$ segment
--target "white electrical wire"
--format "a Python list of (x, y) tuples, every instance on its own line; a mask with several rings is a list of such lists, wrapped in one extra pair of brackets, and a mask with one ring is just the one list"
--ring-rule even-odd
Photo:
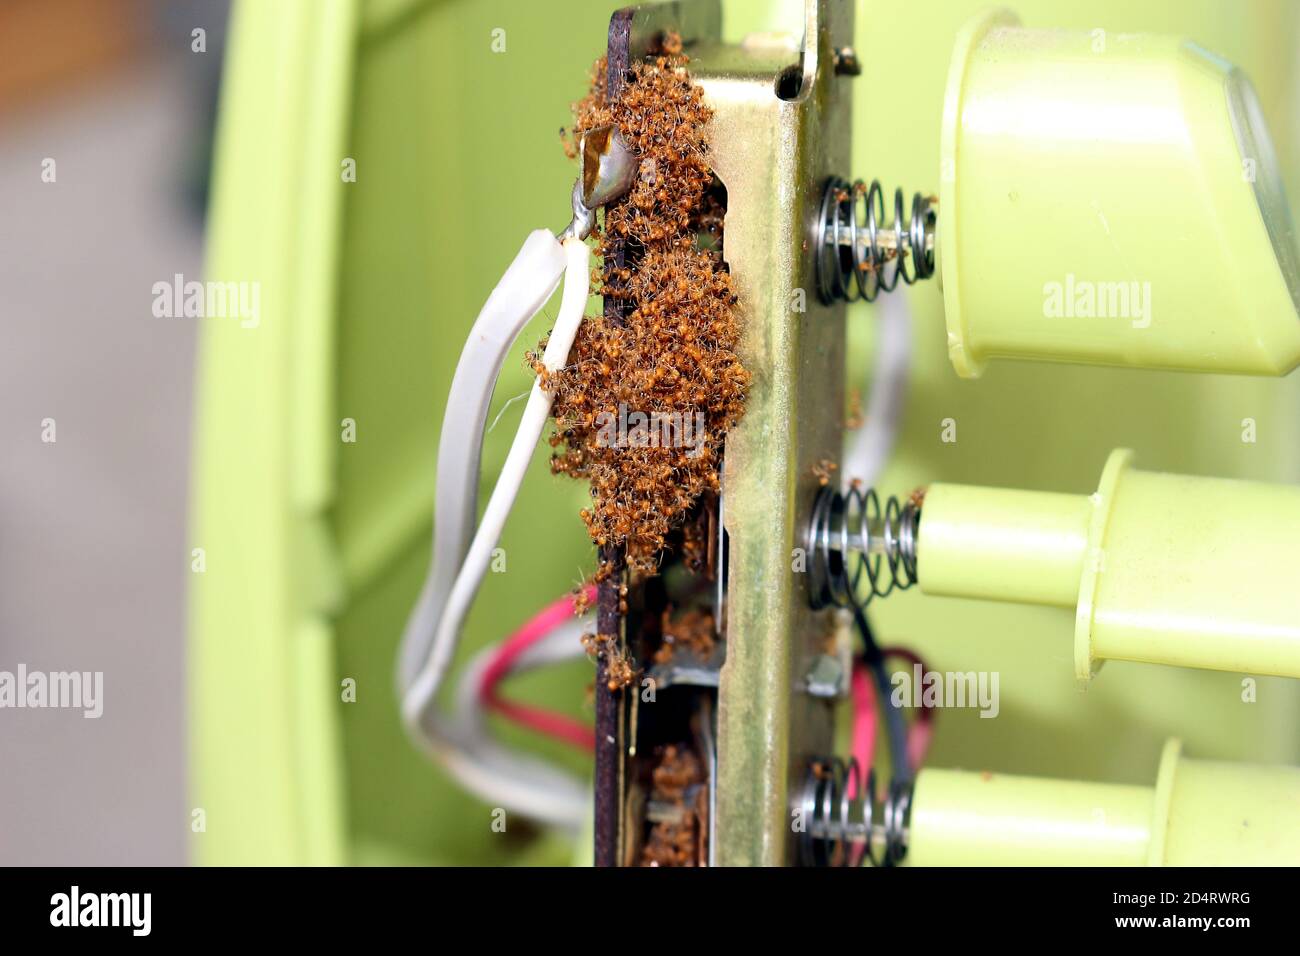
[(882, 296), (875, 304), (877, 336), (875, 347), (875, 360), (863, 422), (854, 434), (843, 462), (842, 477), (846, 484), (857, 478), (865, 487), (872, 487), (891, 456), (899, 431), (908, 386), (911, 355), (912, 319), (906, 298), (902, 295)]
[[(439, 758), (462, 784), (486, 800), (541, 821), (574, 828), (582, 826), (590, 799), (582, 780), (495, 744), (469, 726), (440, 717), (435, 699), (454, 656), (461, 627), (479, 587), (551, 409), (552, 397), (535, 381), (513, 443), (473, 539), (464, 549), (464, 535), (474, 513), (474, 497), (463, 493), (458, 502), (444, 484), (444, 476), (464, 493), (468, 474), (476, 477), (488, 401), (462, 406), (462, 394), (480, 393), (487, 378), (483, 367), (473, 368), (475, 354), (495, 356), (505, 349), (555, 288), (546, 269), (546, 244), (559, 245), (548, 233), (533, 233), (480, 315), (457, 369), (440, 440), (434, 559), (425, 587), (404, 633), (401, 660), (404, 720), (413, 737)], [(583, 316), (589, 292), (589, 249), (581, 240), (564, 241), (565, 282), (560, 311), (541, 361), (550, 372), (563, 367)], [(531, 243), (539, 247), (541, 254), (518, 271)], [(449, 588), (445, 588), (449, 558), (458, 569)], [(458, 418), (461, 446), (448, 442)], [(493, 384), (500, 367), (497, 362), (490, 379)], [(469, 385), (459, 388), (463, 373)]]
[(475, 530), (481, 451), (492, 394), (507, 355), (519, 334), (551, 297), (564, 271), (566, 259), (560, 242), (546, 229), (532, 232), (482, 308), (470, 332), (455, 371), (446, 406), (439, 443), (432, 562), (427, 579), (404, 634), (399, 659), (399, 692), (405, 691), (428, 656), (437, 623)]

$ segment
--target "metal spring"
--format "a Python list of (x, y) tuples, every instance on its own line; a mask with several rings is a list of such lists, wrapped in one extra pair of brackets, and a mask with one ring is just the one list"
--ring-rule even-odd
[(874, 770), (864, 775), (856, 759), (842, 760), (838, 757), (812, 761), (805, 779), (801, 808), (804, 824), (800, 845), (800, 858), (803, 865), (822, 867), (856, 866), (865, 860), (876, 866), (895, 866), (905, 858), (908, 846), (912, 795), (911, 783), (891, 782), (882, 799), (877, 799)]
[(883, 511), (875, 488), (864, 492), (854, 485), (842, 492), (829, 485), (821, 488), (814, 503), (809, 522), (807, 544), (810, 578), (810, 595), (813, 609), (829, 606), (865, 610), (874, 597), (885, 597), (895, 589), (906, 590), (917, 582), (916, 546), (921, 507), (915, 497), (903, 502), (892, 496), (887, 499)]
[(851, 183), (834, 176), (827, 183), (820, 212), (817, 241), (817, 273), (820, 299), (828, 305), (838, 300), (873, 302), (880, 291), (893, 292), (900, 278), (907, 284), (933, 276), (935, 265), (934, 246), (936, 215), (931, 199), (918, 193), (913, 196), (910, 220), (906, 221), (903, 189), (895, 189), (893, 225), (886, 228), (884, 194), (878, 179), (866, 186), (861, 179)]

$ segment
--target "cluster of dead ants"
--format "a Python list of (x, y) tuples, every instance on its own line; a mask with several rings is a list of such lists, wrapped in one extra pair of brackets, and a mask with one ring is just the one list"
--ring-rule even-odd
[[(618, 99), (605, 97), (605, 59), (596, 61), (589, 95), (574, 107), (574, 126), (565, 149), (574, 157), (582, 132), (613, 123), (641, 160), (640, 173), (626, 198), (606, 208), (603, 226), (597, 229), (596, 253), (611, 264), (618, 249), (625, 253), (626, 268), (607, 267), (597, 280), (601, 293), (618, 307), (583, 320), (565, 368), (546, 375), (535, 352), (529, 360), (555, 398), (552, 471), (591, 482), (592, 503), (580, 514), (597, 546), (622, 545), (628, 569), (635, 575), (656, 574), (667, 536), (680, 525), (703, 493), (717, 492), (724, 434), (742, 417), (750, 376), (738, 357), (737, 297), (719, 251), (723, 209), (714, 192), (705, 131), (712, 114), (687, 73), (679, 39), (669, 34), (654, 59), (632, 65)], [(704, 431), (687, 447), (643, 447), (602, 441), (597, 422), (620, 409), (703, 417)], [(710, 237), (713, 248), (702, 247), (701, 236)]]
[[(642, 849), (640, 862), (641, 866), (695, 866), (702, 858), (701, 838), (707, 813), (704, 790), (698, 786), (705, 780), (704, 767), (689, 748), (669, 744), (657, 753), (658, 762), (651, 774), (651, 799), (677, 807), (678, 814), (653, 824)], [(697, 788), (693, 804), (690, 798), (691, 787)]]

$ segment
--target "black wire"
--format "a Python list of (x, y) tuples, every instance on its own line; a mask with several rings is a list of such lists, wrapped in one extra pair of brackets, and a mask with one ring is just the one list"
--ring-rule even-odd
[[(886, 725), (893, 779), (899, 782), (911, 782), (913, 775), (907, 753), (907, 728), (902, 709), (894, 704), (891, 683), (885, 665), (885, 661), (865, 613), (861, 608), (854, 607), (855, 623), (864, 641), (863, 660), (872, 673), (875, 680)], [(863, 768), (864, 774), (871, 768)]]

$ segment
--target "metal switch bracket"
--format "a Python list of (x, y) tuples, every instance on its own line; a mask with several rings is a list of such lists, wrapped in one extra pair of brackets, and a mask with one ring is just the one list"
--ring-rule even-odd
[(815, 660), (836, 642), (834, 616), (811, 610), (807, 576), (795, 570), (817, 485), (818, 463), (839, 458), (844, 400), (845, 306), (822, 304), (815, 293), (815, 239), (825, 184), (837, 170), (848, 168), (851, 79), (836, 77), (834, 51), (852, 43), (852, 4), (808, 0), (802, 51), (793, 55), (768, 45), (703, 45), (691, 51), (691, 72), (714, 113), (710, 143), (713, 169), (728, 191), (723, 250), (743, 309), (741, 356), (753, 377), (744, 419), (728, 436), (724, 466), (725, 527), (728, 534), (727, 653), (719, 690), (717, 810), (713, 825), (714, 857), (718, 865), (790, 865), (797, 859), (791, 809), (809, 759), (832, 747), (833, 702), (808, 694), (806, 678)]

